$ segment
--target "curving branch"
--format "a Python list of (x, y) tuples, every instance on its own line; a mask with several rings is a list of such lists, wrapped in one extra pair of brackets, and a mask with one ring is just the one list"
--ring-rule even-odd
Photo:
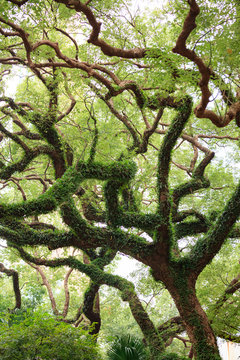
[(75, 106), (76, 105), (76, 101), (72, 94), (71, 94), (70, 90), (68, 86), (67, 80), (67, 76), (66, 73), (62, 72), (65, 81), (64, 82), (64, 87), (66, 92), (68, 96), (71, 101), (71, 103), (67, 110), (63, 113), (57, 117), (57, 122), (58, 122), (64, 118), (69, 115)]
[(161, 107), (160, 107), (152, 125), (151, 127), (147, 121), (147, 129), (144, 131), (143, 136), (142, 142), (139, 147), (138, 153), (145, 153), (147, 150), (149, 139), (154, 132), (156, 132), (156, 130), (161, 119), (162, 118), (164, 109)]
[(29, 1), (27, 0), (7, 0), (7, 1), (19, 6), (20, 7)]
[(16, 246), (14, 246), (18, 251), (21, 257), (25, 260), (38, 265), (43, 265), (51, 267), (57, 267), (65, 265), (84, 273), (91, 278), (92, 281), (100, 285), (105, 284), (120, 290), (123, 301), (128, 301), (132, 313), (134, 317), (141, 329), (149, 346), (154, 349), (156, 353), (164, 350), (164, 345), (152, 322), (148, 316), (136, 294), (134, 289), (134, 285), (129, 281), (119, 276), (106, 273), (97, 266), (92, 264), (84, 264), (72, 256), (51, 260), (42, 259), (34, 257), (21, 248)]
[[(22, 159), (16, 162), (6, 166), (5, 165), (1, 167), (0, 172), (0, 178), (6, 180), (10, 178), (15, 172), (20, 172), (24, 171), (27, 167), (34, 159), (40, 155), (44, 154), (49, 155), (50, 158), (54, 158), (55, 153), (54, 152), (52, 148), (47, 145), (40, 145), (33, 149), (29, 149), (22, 158)], [(1, 209), (0, 212), (1, 214)]]
[(60, 28), (56, 27), (55, 28), (56, 30), (60, 32), (67, 37), (72, 41), (76, 49), (75, 59), (78, 60), (79, 48), (77, 43), (75, 39), (67, 32)]
[(23, 189), (20, 185), (18, 181), (13, 178), (9, 178), (9, 181), (11, 181), (16, 185), (18, 189), (21, 193), (23, 200), (24, 201), (28, 200), (27, 199), (26, 195)]
[(27, 61), (31, 69), (31, 67), (33, 64), (31, 59), (30, 54), (32, 50), (32, 45), (30, 41), (29, 40), (29, 34), (21, 28), (21, 27), (9, 20), (7, 20), (0, 16), (0, 22), (7, 25), (16, 31), (13, 33), (11, 33), (11, 36), (17, 36), (21, 38), (23, 42), (26, 51)]
[(15, 297), (15, 299), (16, 303), (14, 308), (13, 311), (16, 309), (20, 309), (21, 307), (21, 294), (19, 284), (19, 277), (18, 272), (12, 269), (7, 269), (2, 262), (1, 264), (0, 262), (0, 272), (2, 272), (6, 274), (8, 276), (12, 276), (13, 286)]
[[(212, 123), (218, 127), (225, 127), (234, 119), (238, 120), (240, 113), (240, 103), (239, 101), (232, 103), (227, 102), (230, 106), (224, 117), (218, 115), (211, 110), (208, 110), (207, 108), (211, 94), (209, 87), (209, 83), (211, 75), (216, 76), (204, 62), (194, 51), (187, 48), (186, 43), (188, 38), (191, 33), (197, 26), (195, 21), (200, 12), (200, 8), (195, 0), (188, 0), (190, 8), (189, 12), (184, 22), (182, 30), (176, 42), (176, 44), (172, 51), (190, 60), (197, 66), (199, 71), (201, 75), (201, 79), (199, 83), (199, 86), (202, 94), (200, 102), (194, 110), (195, 115), (199, 118), (206, 118), (212, 121)], [(226, 98), (226, 92), (223, 91), (223, 97)]]
[(97, 21), (96, 17), (88, 5), (76, 0), (54, 0), (58, 3), (61, 3), (67, 6), (68, 8), (73, 9), (77, 12), (82, 12), (86, 17), (89, 23), (92, 28), (92, 31), (88, 40), (88, 42), (100, 48), (102, 52), (106, 55), (111, 56), (118, 56), (124, 58), (140, 58), (144, 57), (146, 53), (145, 49), (138, 48), (127, 50), (114, 47), (110, 45), (99, 37), (101, 27), (101, 23)]
[(178, 113), (176, 117), (173, 121), (166, 134), (163, 140), (160, 150), (158, 160), (157, 179), (158, 201), (158, 212), (161, 216), (161, 222), (157, 231), (157, 237), (160, 244), (165, 243), (166, 250), (164, 251), (168, 251), (168, 247), (166, 245), (169, 241), (171, 237), (170, 224), (171, 203), (170, 199), (168, 179), (169, 175), (171, 157), (171, 153), (175, 145), (177, 140), (181, 133), (191, 113), (192, 102), (190, 98), (187, 97), (178, 104)]
[(218, 299), (215, 304), (213, 308), (213, 314), (212, 321), (214, 321), (214, 319), (217, 315), (218, 311), (233, 294), (240, 289), (240, 274), (238, 274), (229, 284), (224, 291), (224, 292)]
[[(204, 178), (204, 172), (206, 168), (214, 157), (214, 153), (209, 151), (207, 155), (205, 157), (199, 164), (196, 168), (192, 175), (192, 179), (189, 181), (176, 187), (173, 191), (172, 200), (173, 198), (173, 221), (175, 222), (180, 221), (184, 218), (184, 213), (177, 214), (178, 210), (179, 204), (182, 198), (190, 194), (191, 194), (200, 189), (206, 188), (210, 186), (210, 183), (208, 179)], [(188, 215), (195, 215), (199, 218), (198, 212), (195, 212)], [(202, 215), (200, 218), (203, 219)], [(183, 217), (181, 220), (182, 215)]]
[(56, 301), (54, 296), (53, 293), (51, 286), (43, 270), (40, 266), (35, 265), (30, 262), (27, 263), (36, 270), (40, 275), (42, 279), (43, 283), (43, 284), (46, 288), (48, 293), (51, 304), (52, 310), (53, 310), (53, 314), (57, 316), (59, 315), (59, 310), (58, 312)]
[(43, 138), (37, 133), (33, 133), (29, 130), (27, 128), (15, 113), (9, 111), (5, 108), (3, 107), (0, 109), (3, 114), (10, 116), (15, 124), (20, 127), (21, 131), (22, 132), (17, 132), (14, 134), (19, 135), (23, 135), (25, 138), (33, 140), (40, 140)]
[(206, 235), (203, 238), (199, 239), (191, 251), (190, 250), (189, 259), (192, 263), (193, 267), (193, 276), (197, 276), (203, 269), (214, 257), (219, 250), (220, 250), (226, 239), (231, 233), (232, 226), (234, 226), (240, 215), (240, 182), (236, 189), (230, 198), (227, 204), (223, 210), (221, 214), (216, 221), (210, 228)]
[(29, 152), (30, 150), (28, 146), (15, 134), (13, 134), (10, 132), (0, 123), (0, 129), (1, 133), (2, 133), (6, 136), (11, 139), (23, 149), (25, 153)]

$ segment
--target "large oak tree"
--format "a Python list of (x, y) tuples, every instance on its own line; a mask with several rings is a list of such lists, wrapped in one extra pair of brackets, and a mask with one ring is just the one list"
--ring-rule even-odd
[[(150, 267), (153, 280), (162, 282), (171, 295), (179, 312), (181, 325), (186, 330), (193, 347), (195, 359), (220, 359), (215, 336), (211, 323), (199, 302), (195, 288), (198, 277), (219, 252), (228, 238), (235, 239), (240, 235), (237, 223), (240, 212), (240, 189), (238, 184), (234, 190), (226, 175), (215, 187), (210, 185), (218, 171), (223, 171), (213, 159), (216, 146), (229, 142), (235, 152), (237, 148), (240, 107), (238, 92), (239, 77), (238, 62), (239, 7), (237, 2), (211, 0), (207, 3), (193, 0), (171, 3), (163, 9), (133, 14), (133, 8), (124, 1), (70, 0), (1, 0), (0, 55), (2, 89), (0, 134), (1, 148), (0, 171), (2, 198), (0, 208), (0, 236), (16, 249), (22, 258), (36, 266), (44, 265), (52, 267), (67, 266), (85, 273), (92, 279), (88, 294), (90, 307), (87, 311), (94, 321), (93, 302), (101, 285), (105, 284), (119, 289), (123, 300), (127, 301), (151, 351), (152, 359), (160, 358), (165, 350), (164, 327), (157, 329), (142, 306), (131, 282), (104, 270), (119, 251)], [(72, 247), (83, 251), (88, 260), (83, 262), (79, 256), (65, 256), (55, 259), (35, 256), (31, 248), (46, 246), (50, 251)], [(18, 75), (21, 79), (16, 93), (10, 97), (4, 90)], [(233, 285), (228, 294), (233, 294), (239, 287), (239, 276)], [(212, 200), (214, 190), (218, 192), (218, 202)], [(234, 151), (233, 160), (238, 161)]]

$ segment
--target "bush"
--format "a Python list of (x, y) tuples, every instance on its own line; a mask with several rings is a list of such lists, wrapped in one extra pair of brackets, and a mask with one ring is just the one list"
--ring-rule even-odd
[(190, 359), (183, 356), (180, 356), (174, 353), (165, 353), (167, 354), (163, 354), (159, 355), (158, 360), (187, 360)]
[(135, 337), (128, 335), (122, 335), (124, 336), (119, 336), (115, 339), (111, 345), (111, 347), (108, 351), (108, 358), (111, 360), (147, 360), (147, 355), (145, 347), (142, 341), (139, 339)]
[(101, 358), (94, 338), (81, 328), (76, 329), (70, 325), (57, 321), (48, 314), (38, 313), (32, 315), (26, 314), (23, 320), (22, 315), (20, 322), (18, 316), (10, 315), (1, 317), (0, 328), (0, 356), (1, 360), (61, 360), (100, 360)]

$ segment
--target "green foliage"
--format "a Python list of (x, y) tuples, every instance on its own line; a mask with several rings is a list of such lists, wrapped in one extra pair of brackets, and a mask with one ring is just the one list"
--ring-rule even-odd
[(22, 308), (25, 309), (35, 309), (42, 304), (45, 293), (45, 291), (43, 287), (39, 287), (39, 284), (33, 283), (32, 284), (28, 284), (26, 289), (22, 292), (23, 296), (22, 297), (22, 303), (23, 301)]
[(180, 356), (174, 353), (167, 353), (165, 354), (159, 355), (158, 359), (156, 360), (186, 360), (189, 358), (181, 356)]
[(84, 330), (80, 328), (77, 329), (67, 324), (58, 322), (48, 314), (37, 312), (33, 314), (26, 313), (23, 319), (15, 321), (14, 320), (17, 315), (6, 316), (1, 316), (0, 331), (1, 336), (0, 341), (0, 351), (1, 359), (6, 360), (33, 360), (37, 358), (44, 360), (67, 360), (71, 359), (78, 360), (84, 360), (101, 359), (97, 346), (93, 338)]
[(130, 335), (121, 335), (123, 336), (118, 336), (113, 342), (111, 345), (110, 349), (108, 351), (108, 359), (111, 360), (147, 360), (147, 353), (144, 345), (141, 339), (134, 337)]

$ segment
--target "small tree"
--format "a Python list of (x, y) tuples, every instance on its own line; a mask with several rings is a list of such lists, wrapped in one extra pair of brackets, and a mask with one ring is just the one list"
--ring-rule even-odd
[(1, 359), (6, 360), (33, 360), (37, 359), (48, 360), (66, 360), (70, 359), (77, 360), (83, 360), (101, 359), (101, 357), (94, 338), (89, 335), (88, 332), (80, 328), (76, 329), (69, 325), (57, 322), (54, 318), (47, 314), (36, 312), (34, 314), (28, 313), (22, 314), (19, 320), (17, 314), (10, 317), (5, 316), (1, 318), (0, 329), (1, 336), (0, 345), (0, 349)]

